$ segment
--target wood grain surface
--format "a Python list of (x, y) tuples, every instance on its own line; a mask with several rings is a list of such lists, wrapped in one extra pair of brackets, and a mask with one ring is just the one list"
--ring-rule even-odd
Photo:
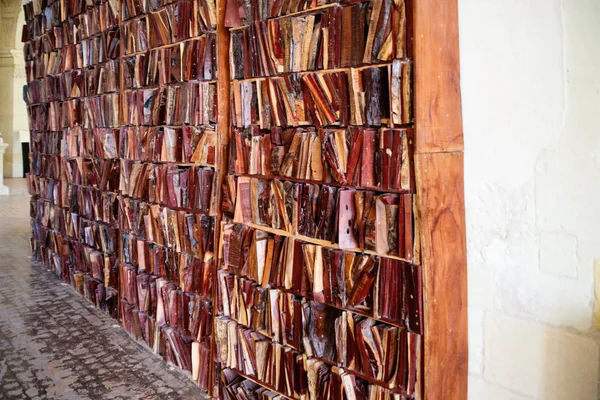
[(467, 395), (468, 353), (467, 308), (467, 281), (464, 194), (464, 169), (462, 152), (419, 154), (415, 155), (421, 240), (421, 257), (424, 279), (424, 400), (465, 400)]
[(415, 117), (415, 124), (418, 130), (416, 138), (416, 153), (444, 151), (460, 151), (464, 148), (462, 121), (460, 87), (460, 69), (457, 0), (415, 0), (413, 7), (413, 40), (415, 64), (415, 101), (414, 105)]
[[(216, 158), (217, 172), (218, 176), (213, 189), (216, 192), (210, 210), (216, 214), (215, 227), (215, 246), (217, 255), (216, 266), (220, 264), (222, 244), (221, 223), (223, 215), (221, 211), (222, 185), (227, 172), (231, 117), (230, 102), (230, 79), (229, 48), (230, 34), (226, 23), (227, 0), (217, 0), (217, 67), (218, 74), (217, 87), (218, 109), (217, 130), (218, 134)], [(210, 380), (212, 387), (210, 391), (213, 399), (219, 396), (218, 384), (220, 377), (215, 375), (215, 368), (211, 368), (211, 376)], [(214, 366), (216, 348), (216, 339), (211, 340), (210, 366)], [(217, 299), (217, 273), (213, 277), (213, 299)], [(217, 315), (218, 309), (216, 300), (213, 305), (213, 315)]]
[(414, 0), (409, 21), (413, 28), (412, 39), (409, 43), (415, 59), (414, 77), (415, 149), (415, 169), (416, 173), (418, 230), (423, 271), (424, 321), (424, 340), (422, 398), (426, 400), (467, 400), (468, 358), (467, 290), (466, 237), (464, 199), (464, 149), (460, 84), (460, 68), (457, 0)]

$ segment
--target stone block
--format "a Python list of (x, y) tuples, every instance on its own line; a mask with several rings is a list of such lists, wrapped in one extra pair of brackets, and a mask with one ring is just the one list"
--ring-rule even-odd
[(533, 322), (529, 322), (488, 312), (485, 323), (485, 341), (484, 378), (494, 384), (525, 396), (547, 400), (565, 400), (569, 399), (588, 400), (596, 400), (599, 353), (598, 344), (589, 338)]
[(468, 399), (471, 400), (530, 400), (530, 398), (519, 395), (497, 386), (480, 378), (471, 376), (469, 379), (468, 388), (469, 392)]

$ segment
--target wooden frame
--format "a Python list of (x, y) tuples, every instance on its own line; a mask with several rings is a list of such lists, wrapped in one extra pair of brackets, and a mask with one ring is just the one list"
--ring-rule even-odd
[(415, 0), (413, 11), (413, 25), (415, 68), (415, 128), (416, 132), (415, 161), (419, 226), (422, 253), (424, 310), (423, 396), (425, 400), (462, 400), (467, 398), (468, 353), (467, 310), (466, 234), (464, 200), (464, 170), (462, 118), (461, 107), (457, 0)]

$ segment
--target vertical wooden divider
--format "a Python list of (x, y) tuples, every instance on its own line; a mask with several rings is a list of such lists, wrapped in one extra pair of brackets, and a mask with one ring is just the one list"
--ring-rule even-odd
[[(123, 22), (122, 18), (124, 2), (120, 0), (119, 5), (118, 27), (119, 31), (119, 97), (119, 131), (120, 131), (127, 107), (124, 97), (125, 82), (124, 75), (124, 58), (125, 54), (124, 49)], [(121, 278), (118, 274), (117, 279), (118, 286), (117, 303), (117, 307), (118, 323), (121, 324), (121, 317), (120, 313), (121, 307), (121, 297), (123, 293), (121, 282)], [(122, 248), (123, 244), (122, 235), (119, 222), (118, 221), (116, 231), (118, 240), (117, 265), (120, 264), (120, 258), (123, 250)], [(118, 268), (120, 271), (120, 266)]]
[(415, 114), (415, 123), (419, 132), (416, 136), (416, 153), (446, 152), (455, 151), (462, 152), (464, 148), (460, 88), (460, 71), (457, 0), (414, 0), (413, 15), (413, 24), (415, 67), (415, 96), (414, 100)]
[[(217, 18), (216, 38), (217, 42), (217, 100), (218, 117), (217, 124), (217, 150), (216, 155), (217, 179), (216, 186), (212, 189), (217, 191), (215, 208), (216, 212), (215, 225), (215, 244), (214, 248), (216, 260), (213, 276), (213, 311), (212, 315), (213, 327), (210, 356), (210, 377), (211, 387), (209, 393), (214, 399), (219, 398), (218, 387), (218, 377), (212, 376), (216, 373), (215, 364), (216, 341), (215, 320), (218, 313), (217, 301), (217, 273), (221, 260), (221, 254), (220, 247), (222, 214), (221, 209), (222, 185), (227, 172), (228, 155), (231, 118), (230, 101), (229, 31), (225, 26), (225, 20), (227, 0), (216, 0)], [(214, 384), (217, 379), (217, 385)]]
[(414, 0), (413, 14), (415, 69), (415, 161), (419, 226), (422, 253), (424, 310), (423, 399), (428, 400), (467, 400), (468, 361), (466, 239), (464, 195), (464, 169), (462, 115), (461, 111), (457, 0)]

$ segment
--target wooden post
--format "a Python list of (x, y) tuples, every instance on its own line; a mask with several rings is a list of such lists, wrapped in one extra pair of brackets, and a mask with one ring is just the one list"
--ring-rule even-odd
[(220, 244), (222, 214), (221, 209), (222, 185), (228, 170), (228, 161), (230, 126), (231, 124), (230, 93), (229, 39), (230, 33), (225, 23), (227, 0), (216, 0), (217, 12), (217, 24), (216, 28), (217, 46), (217, 105), (218, 109), (217, 132), (216, 171), (218, 175), (213, 188), (217, 195), (214, 199), (213, 210), (216, 214), (214, 227), (215, 235), (215, 263), (213, 277), (213, 291), (212, 295), (213, 307), (213, 332), (211, 341), (210, 362), (210, 383), (209, 394), (214, 398), (220, 398), (219, 387), (220, 376), (212, 376), (215, 372), (216, 338), (216, 329), (214, 320), (218, 314), (217, 297), (217, 271), (220, 265), (221, 243)]
[(458, 26), (457, 0), (414, 0), (413, 14), (415, 73), (415, 160), (418, 214), (420, 222), (421, 258), (424, 274), (424, 331), (423, 396), (425, 400), (467, 400), (468, 356), (467, 301), (466, 238), (464, 196), (463, 138), (460, 87)]

